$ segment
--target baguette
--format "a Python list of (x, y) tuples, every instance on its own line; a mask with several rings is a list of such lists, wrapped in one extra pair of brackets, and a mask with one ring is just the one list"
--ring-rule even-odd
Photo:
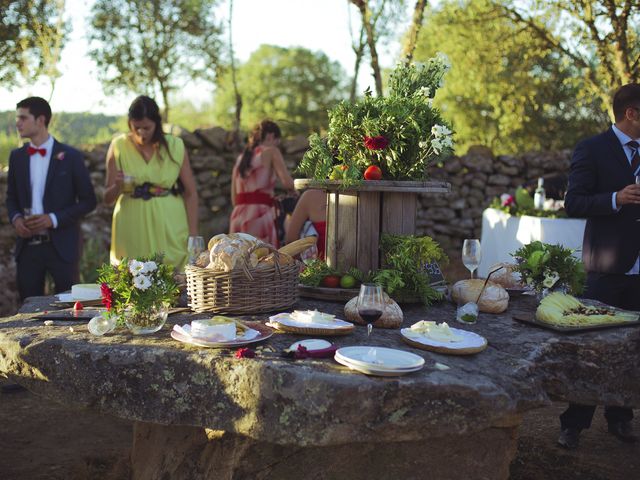
[(278, 252), (292, 256), (292, 257), (298, 255), (317, 243), (317, 236), (309, 236), (292, 242), (280, 248)]

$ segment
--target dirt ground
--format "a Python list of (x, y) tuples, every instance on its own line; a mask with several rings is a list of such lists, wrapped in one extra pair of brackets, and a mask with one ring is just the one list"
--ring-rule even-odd
[[(132, 426), (130, 422), (86, 411), (78, 411), (46, 400), (26, 391), (0, 395), (0, 479), (8, 480), (116, 480), (129, 478), (128, 454), (132, 439)], [(556, 446), (558, 415), (565, 406), (559, 405), (534, 411), (526, 415), (521, 431), (517, 456), (511, 466), (511, 480), (628, 480), (640, 477), (640, 445), (624, 445), (606, 432), (606, 424), (599, 409), (592, 428), (582, 434), (580, 449), (570, 452)], [(635, 419), (635, 429), (640, 432), (640, 421)]]

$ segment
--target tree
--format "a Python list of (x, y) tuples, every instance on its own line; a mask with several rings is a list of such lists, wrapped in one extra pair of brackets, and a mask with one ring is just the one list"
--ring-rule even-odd
[[(364, 31), (370, 59), (371, 66), (375, 84), (376, 93), (379, 97), (383, 95), (383, 87), (381, 70), (377, 50), (378, 46), (378, 42), (389, 37), (395, 30), (396, 25), (403, 17), (402, 11), (405, 4), (405, 0), (348, 0), (357, 8), (360, 13), (362, 27)], [(359, 68), (359, 60), (357, 49), (356, 52), (356, 64)]]
[(170, 93), (178, 89), (181, 80), (198, 78), (213, 81), (220, 61), (219, 57), (221, 28), (211, 13), (218, 0), (195, 0), (176, 2), (169, 0), (97, 0), (93, 6), (89, 37), (94, 46), (89, 53), (97, 64), (100, 78), (107, 91), (121, 89), (152, 95), (160, 95), (164, 108), (163, 116), (168, 119), (170, 110), (169, 99)]
[(456, 134), (457, 151), (462, 152), (472, 144), (486, 145), (498, 153), (514, 153), (529, 150), (551, 149), (572, 147), (578, 139), (602, 128), (608, 120), (594, 99), (581, 95), (585, 83), (573, 65), (512, 21), (497, 13), (490, 0), (458, 0), (441, 3), (437, 9), (430, 12), (420, 35), (415, 55), (416, 60), (426, 60), (440, 50), (448, 55), (453, 69), (447, 74), (443, 88), (439, 90), (435, 100), (446, 118), (451, 120)]
[(416, 47), (418, 37), (423, 24), (424, 12), (427, 2), (427, 0), (417, 0), (414, 9), (411, 25), (408, 33), (405, 39), (402, 52), (402, 58), (409, 62), (412, 60), (413, 54)]
[(65, 0), (0, 0), (0, 84), (9, 87), (17, 85), (20, 80), (30, 82), (43, 74), (51, 80), (52, 92), (56, 80), (60, 74), (57, 67), (68, 29), (63, 17)]
[(640, 22), (640, 0), (519, 0), (517, 1), (491, 1), (493, 7), (504, 16), (514, 22), (546, 48), (556, 53), (579, 69), (579, 74), (584, 78), (587, 89), (584, 93), (590, 95), (597, 95), (601, 102), (603, 109), (609, 110), (612, 92), (623, 84), (640, 81), (640, 42), (638, 26)]
[[(264, 118), (270, 118), (280, 123), (287, 134), (307, 134), (327, 126), (327, 109), (346, 97), (345, 80), (346, 74), (337, 62), (330, 60), (323, 52), (314, 52), (300, 47), (288, 48), (262, 44), (250, 57), (247, 62), (237, 67), (237, 85), (243, 99), (243, 108), (242, 125), (243, 129), (249, 129)], [(214, 101), (216, 112), (216, 122), (228, 128), (232, 126), (236, 102), (230, 72), (226, 72), (219, 79)]]

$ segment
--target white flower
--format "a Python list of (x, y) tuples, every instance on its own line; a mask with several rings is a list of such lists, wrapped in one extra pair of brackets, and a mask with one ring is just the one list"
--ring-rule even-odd
[(425, 86), (421, 86), (419, 90), (419, 94), (423, 95), (425, 97), (429, 97), (430, 95), (430, 91), (429, 87)]
[(131, 260), (129, 263), (129, 269), (132, 275), (136, 276), (137, 275), (141, 273), (143, 273), (144, 267), (144, 263), (137, 260)]
[(157, 270), (157, 266), (156, 262), (152, 261), (147, 261), (149, 262), (144, 262), (142, 271), (140, 272), (145, 274), (153, 272)]
[(433, 150), (436, 155), (440, 154), (440, 153), (442, 149), (442, 145), (439, 139), (438, 138), (434, 138), (431, 142), (431, 146)]
[(432, 135), (436, 137), (447, 136), (451, 135), (452, 132), (444, 125), (439, 125), (437, 124), (432, 127), (431, 131)]
[(429, 146), (429, 141), (420, 141), (419, 143), (419, 147), (422, 149), (427, 149)]
[(145, 290), (147, 289), (151, 286), (151, 282), (147, 276), (143, 275), (138, 275), (134, 277), (133, 282), (135, 287), (140, 290)]
[(546, 288), (552, 288), (560, 278), (558, 272), (554, 271), (550, 273), (545, 273), (545, 277), (543, 281), (543, 286)]
[(436, 61), (441, 65), (444, 72), (445, 72), (449, 71), (451, 67), (451, 63), (448, 57), (445, 53), (441, 52), (437, 52), (436, 55)]

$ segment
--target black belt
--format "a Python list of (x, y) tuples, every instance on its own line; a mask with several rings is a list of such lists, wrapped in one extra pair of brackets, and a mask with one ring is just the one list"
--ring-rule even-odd
[(43, 235), (34, 235), (28, 239), (27, 244), (28, 245), (37, 245), (51, 241), (50, 235), (49, 234), (45, 234)]

